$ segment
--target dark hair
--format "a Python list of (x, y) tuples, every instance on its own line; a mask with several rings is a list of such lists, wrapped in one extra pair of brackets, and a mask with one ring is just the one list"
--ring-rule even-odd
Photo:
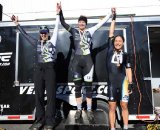
[(78, 18), (78, 23), (80, 21), (84, 21), (86, 24), (87, 26), (87, 17), (82, 15)]
[(122, 37), (120, 38), (124, 41), (122, 42), (125, 42), (125, 39), (123, 35), (116, 35), (115, 37), (114, 35), (113, 43), (115, 41), (116, 37)]

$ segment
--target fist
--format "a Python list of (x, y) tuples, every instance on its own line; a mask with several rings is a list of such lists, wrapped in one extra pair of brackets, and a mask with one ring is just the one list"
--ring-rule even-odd
[(14, 21), (15, 21), (15, 18), (17, 18), (13, 15), (12, 14), (11, 20)]
[(128, 93), (131, 94), (133, 89), (133, 83), (129, 83), (128, 86)]
[(117, 13), (116, 12), (116, 8), (111, 8), (112, 15), (113, 14)]

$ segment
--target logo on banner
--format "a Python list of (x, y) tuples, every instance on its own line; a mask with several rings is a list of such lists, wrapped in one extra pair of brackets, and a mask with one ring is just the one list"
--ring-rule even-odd
[[(65, 95), (74, 95), (75, 93), (75, 86), (73, 85), (61, 84), (57, 84), (56, 93), (58, 95), (62, 95), (60, 94)], [(21, 95), (25, 94), (26, 95), (31, 95), (35, 94), (34, 84), (32, 82), (31, 84), (27, 83), (26, 84), (24, 83), (25, 84), (20, 84), (20, 90), (19, 94)], [(100, 94), (104, 95), (102, 94), (107, 94), (107, 90), (108, 86), (107, 84), (105, 85), (93, 85), (92, 87), (93, 91), (91, 92), (94, 94)], [(82, 92), (84, 95), (86, 90), (86, 86), (82, 86)], [(46, 95), (46, 90), (45, 93)]]
[(9, 109), (10, 107), (10, 105), (8, 104), (0, 104), (0, 109), (1, 115), (3, 113), (4, 109)]
[(27, 94), (25, 95), (30, 95), (35, 94), (34, 87), (35, 86), (29, 85), (27, 86), (25, 85), (21, 86), (20, 87), (20, 95)]
[(5, 53), (0, 53), (0, 66), (10, 66), (10, 61), (12, 54), (12, 52), (7, 52)]

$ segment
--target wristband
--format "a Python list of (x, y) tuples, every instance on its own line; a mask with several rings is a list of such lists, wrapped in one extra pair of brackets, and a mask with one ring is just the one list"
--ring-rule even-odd
[(116, 19), (116, 14), (113, 14), (112, 21)]

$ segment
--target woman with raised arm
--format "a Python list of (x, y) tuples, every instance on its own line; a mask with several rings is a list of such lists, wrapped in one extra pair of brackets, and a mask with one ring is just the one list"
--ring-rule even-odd
[[(53, 30), (53, 34), (50, 39), (50, 34), (49, 29), (45, 26), (41, 26), (39, 31), (40, 39), (35, 39), (28, 35), (25, 31), (20, 25), (18, 21), (18, 17), (12, 16), (12, 21), (14, 22), (18, 29), (22, 34), (28, 41), (30, 43), (34, 46), (36, 53), (36, 65), (34, 77), (35, 91), (36, 111), (36, 120), (34, 124), (30, 127), (30, 129), (35, 130), (40, 130), (44, 125), (44, 130), (52, 130), (55, 126), (55, 104), (56, 98), (55, 100), (56, 94), (56, 87), (55, 74), (55, 70), (54, 66), (56, 58), (56, 45), (58, 32), (59, 18), (59, 9), (57, 5), (57, 13), (54, 31)], [(47, 103), (46, 107), (46, 111), (45, 109), (44, 94), (46, 88)]]
[(123, 51), (124, 37), (120, 35), (118, 35), (114, 36), (115, 25), (116, 15), (116, 11), (113, 7), (112, 12), (112, 21), (110, 26), (108, 44), (107, 58), (107, 62), (108, 82), (108, 86), (109, 106), (109, 116), (110, 126), (111, 130), (115, 130), (115, 112), (117, 104), (117, 102), (121, 101), (120, 102), (120, 105), (122, 109), (122, 114), (124, 126), (123, 125), (123, 130), (128, 130), (128, 115), (129, 117), (128, 108), (129, 95), (132, 91), (132, 75), (130, 59), (128, 55), (128, 54)]
[(107, 16), (102, 19), (99, 23), (94, 26), (90, 28), (86, 29), (87, 21), (87, 17), (85, 16), (80, 16), (78, 19), (78, 29), (72, 27), (66, 23), (64, 18), (63, 15), (61, 5), (60, 6), (60, 19), (61, 23), (66, 30), (70, 32), (73, 37), (74, 44), (75, 48), (75, 53), (74, 58), (72, 63), (73, 77), (73, 81), (75, 85), (75, 94), (77, 105), (77, 110), (74, 117), (76, 118), (74, 119), (78, 119), (81, 117), (82, 113), (82, 98), (81, 93), (82, 85), (82, 81), (84, 81), (84, 84), (86, 88), (86, 92), (87, 110), (87, 116), (89, 120), (93, 120), (94, 118), (92, 110), (92, 87), (93, 75), (94, 67), (93, 62), (91, 57), (91, 53), (90, 49), (91, 45), (92, 37), (95, 31), (99, 29), (104, 23), (108, 21), (111, 15), (111, 13), (108, 13)]

